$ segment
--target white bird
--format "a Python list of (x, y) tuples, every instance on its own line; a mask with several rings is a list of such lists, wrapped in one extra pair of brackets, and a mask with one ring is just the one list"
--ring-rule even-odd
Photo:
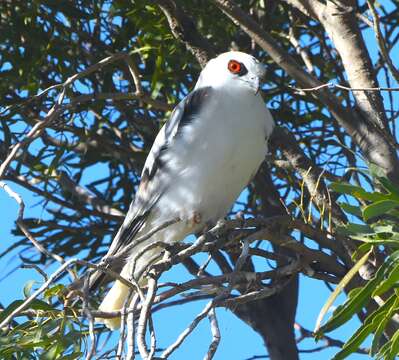
[[(127, 279), (132, 277), (143, 284), (146, 279), (139, 279), (144, 269), (161, 258), (162, 248), (157, 248), (146, 251), (136, 262), (132, 270), (132, 258), (151, 243), (160, 241), (170, 244), (184, 239), (187, 235), (197, 232), (225, 216), (240, 193), (256, 173), (267, 153), (267, 141), (274, 127), (274, 121), (259, 93), (260, 81), (265, 74), (264, 66), (252, 56), (245, 53), (235, 51), (224, 53), (209, 61), (202, 71), (194, 89), (177, 105), (168, 121), (157, 136), (143, 168), (140, 185), (123, 223), (109, 249), (108, 255), (114, 254), (127, 244), (134, 244), (136, 239), (171, 219), (180, 218), (180, 221), (156, 233), (146, 241), (134, 246), (120, 275)], [(99, 308), (102, 311), (116, 311), (122, 308), (129, 293), (129, 288), (121, 282), (117, 280), (103, 300)], [(97, 319), (111, 329), (117, 329), (121, 323), (119, 318)]]

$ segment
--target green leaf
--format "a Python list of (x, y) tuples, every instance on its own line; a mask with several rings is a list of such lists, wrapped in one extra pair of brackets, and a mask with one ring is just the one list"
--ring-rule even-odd
[(372, 250), (368, 251), (351, 269), (342, 279), (336, 287), (322, 308), (318, 316), (314, 332), (317, 333), (320, 329), (322, 320), (332, 305), (335, 300), (352, 278), (357, 274), (359, 270), (364, 264), (367, 260), (370, 255)]
[(65, 356), (63, 356), (59, 359), (62, 360), (73, 360), (81, 358), (83, 354), (82, 352), (75, 352), (75, 353)]
[(395, 359), (399, 352), (399, 330), (397, 330), (393, 336), (391, 340), (391, 344), (388, 355), (386, 358), (386, 360), (393, 360)]
[(55, 342), (57, 343), (54, 343), (48, 348), (46, 350), (42, 355), (40, 358), (40, 360), (50, 360), (57, 359), (60, 354), (65, 350), (67, 350), (61, 345), (63, 344), (59, 342)]
[[(35, 299), (37, 300), (32, 301), (30, 305), (29, 306), (30, 309), (37, 310), (50, 311), (57, 310), (47, 303), (41, 300)], [(6, 308), (0, 313), (0, 322), (1, 322), (24, 302), (24, 300), (17, 300), (13, 302)]]
[(377, 328), (374, 332), (374, 336), (372, 342), (370, 353), (371, 355), (375, 355), (380, 345), (380, 340), (384, 330), (387, 324), (391, 319), (394, 313), (396, 312), (399, 305), (399, 298), (394, 293), (379, 310), (384, 309), (384, 316)]
[(374, 328), (373, 324), (369, 324), (361, 327), (348, 341), (342, 349), (342, 350), (337, 353), (332, 359), (333, 360), (341, 360), (345, 358), (352, 353), (356, 351), (367, 337), (372, 331)]
[(399, 201), (399, 188), (390, 182), (386, 177), (378, 176), (377, 179), (386, 190), (390, 192), (393, 198)]
[(30, 305), (29, 304), (29, 308), (34, 310), (51, 311), (56, 311), (58, 310), (46, 302), (41, 300), (35, 299), (37, 300), (32, 301)]
[(363, 217), (365, 221), (367, 221), (372, 218), (378, 216), (385, 214), (392, 209), (393, 209), (399, 206), (399, 202), (392, 200), (382, 200), (373, 203), (367, 206), (363, 209)]
[(56, 284), (56, 285), (52, 287), (45, 290), (44, 295), (45, 298), (50, 298), (54, 296), (58, 295), (64, 291), (65, 290), (65, 286), (61, 284)]
[(362, 218), (362, 213), (360, 207), (358, 206), (351, 205), (347, 203), (342, 202), (338, 202), (338, 204), (345, 212), (355, 216), (359, 218)]
[(344, 226), (338, 228), (338, 230), (346, 235), (362, 234), (366, 234), (371, 235), (375, 233), (375, 231), (368, 225), (350, 223)]
[(54, 171), (58, 166), (61, 159), (66, 150), (66, 148), (60, 148), (60, 149), (56, 151), (55, 156), (52, 160), (49, 166), (46, 170), (47, 177), (48, 176), (53, 176), (55, 175)]
[(399, 264), (397, 264), (388, 275), (387, 279), (386, 279), (380, 283), (374, 291), (373, 290), (372, 296), (379, 296), (387, 291), (396, 284), (399, 280)]
[(382, 358), (386, 359), (387, 356), (390, 348), (391, 342), (389, 341), (384, 344), (376, 355), (375, 358), (378, 359), (382, 359)]
[[(362, 288), (353, 293), (354, 295), (349, 297), (345, 304), (337, 308), (332, 317), (327, 322), (327, 323), (318, 329), (318, 337), (322, 333), (331, 331), (343, 324), (347, 321), (366, 304), (370, 301), (371, 294), (387, 272), (390, 272), (392, 268), (396, 265), (399, 260), (399, 250), (397, 250), (386, 259), (385, 263), (381, 265), (374, 277)], [(361, 260), (366, 256), (369, 252)]]
[(368, 166), (368, 171), (372, 177), (377, 178), (381, 178), (385, 177), (386, 172), (379, 166), (374, 163), (369, 163)]
[(383, 239), (377, 239), (364, 236), (351, 236), (352, 239), (360, 241), (374, 245), (391, 245), (393, 246), (398, 245), (399, 247), (399, 243), (398, 240), (394, 240), (390, 239), (387, 240)]
[(23, 289), (23, 293), (25, 298), (28, 298), (31, 294), (31, 292), (33, 285), (38, 283), (37, 281), (33, 280), (29, 280), (25, 285)]
[(369, 335), (379, 326), (384, 318), (385, 314), (392, 305), (397, 300), (396, 296), (391, 296), (391, 298), (382, 306), (376, 310), (365, 319), (363, 323), (355, 333), (351, 337), (345, 344), (341, 350), (334, 356), (333, 360), (339, 360), (343, 359), (352, 353), (355, 352), (367, 337)]
[(372, 245), (373, 246), (375, 245), (368, 243), (363, 243), (365, 244), (361, 244), (352, 255), (351, 258), (355, 261), (362, 256), (371, 249)]
[(360, 187), (345, 183), (332, 183), (330, 186), (334, 191), (340, 193), (350, 195), (356, 198), (365, 200), (374, 201), (382, 200), (386, 199), (386, 195), (379, 193), (375, 192), (371, 193), (367, 191)]
[(13, 302), (6, 308), (0, 313), (0, 323), (10, 314), (16, 309), (23, 303), (23, 300), (17, 300)]
[(392, 233), (394, 232), (393, 225), (389, 224), (390, 225), (385, 225), (385, 224), (383, 225), (372, 225), (372, 229), (373, 229), (375, 233)]

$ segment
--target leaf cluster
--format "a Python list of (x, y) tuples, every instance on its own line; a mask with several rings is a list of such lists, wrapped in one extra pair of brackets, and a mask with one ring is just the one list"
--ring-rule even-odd
[[(351, 289), (345, 302), (336, 309), (329, 320), (319, 328), (315, 336), (319, 337), (338, 328), (347, 322), (354, 316), (361, 314), (364, 308), (374, 306), (374, 310), (370, 312), (368, 316), (362, 319), (362, 324), (346, 342), (342, 350), (335, 355), (334, 359), (344, 359), (359, 348), (362, 343), (370, 336), (372, 336), (372, 343), (369, 354), (377, 359), (395, 359), (399, 351), (399, 330), (397, 330), (391, 338), (383, 339), (384, 332), (395, 322), (399, 308), (399, 293), (398, 289), (399, 273), (399, 187), (393, 184), (385, 178), (377, 176), (376, 180), (380, 186), (381, 191), (367, 191), (360, 187), (342, 183), (335, 183), (331, 185), (332, 189), (342, 194), (352, 197), (351, 203), (342, 203), (342, 208), (355, 219), (338, 230), (342, 233), (349, 236), (353, 239), (358, 241), (358, 249), (353, 255), (354, 259), (359, 259), (354, 266), (355, 272), (351, 273), (351, 278), (372, 260), (373, 254), (379, 251), (387, 254), (383, 260), (373, 259), (379, 266), (369, 281), (365, 282), (364, 286)], [(364, 205), (353, 206), (353, 199)], [(350, 281), (346, 278), (345, 285)], [(342, 285), (342, 281), (338, 286)], [(375, 306), (376, 302), (379, 306)]]
[[(71, 308), (60, 310), (60, 302), (63, 298), (64, 286), (60, 284), (56, 284), (46, 290), (42, 298), (34, 300), (30, 305), (28, 310), (21, 314), (21, 316), (13, 321), (11, 330), (3, 329), (0, 330), (0, 358), (5, 359), (32, 359), (51, 360), (55, 359), (72, 360), (81, 358), (85, 345), (88, 329), (79, 319)], [(0, 323), (13, 311), (25, 301), (23, 299), (14, 301), (0, 312)], [(24, 293), (27, 298), (33, 290), (34, 282), (29, 281), (24, 288)]]

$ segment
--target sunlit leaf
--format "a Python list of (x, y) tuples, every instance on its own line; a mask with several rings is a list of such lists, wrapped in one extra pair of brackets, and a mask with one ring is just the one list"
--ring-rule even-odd
[(399, 264), (397, 264), (391, 271), (388, 275), (387, 273), (387, 278), (380, 283), (373, 292), (372, 295), (373, 297), (382, 295), (384, 293), (397, 284), (399, 280)]
[(375, 201), (387, 199), (387, 195), (376, 192), (371, 193), (367, 191), (360, 187), (349, 184), (341, 183), (332, 183), (331, 186), (332, 190), (333, 190), (339, 193), (350, 195), (363, 200)]
[[(326, 331), (327, 323), (321, 330), (321, 323), (324, 317), (327, 313), (330, 308), (333, 304), (335, 300), (352, 278), (357, 274), (359, 270), (365, 263), (368, 259), (371, 253), (371, 250), (363, 256), (352, 268), (342, 279), (336, 287), (322, 308), (318, 316), (314, 332), (316, 333), (320, 331)], [(332, 319), (329, 323), (330, 329), (332, 326)], [(332, 318), (337, 318), (334, 314)], [(349, 310), (346, 310), (347, 311), (349, 314)], [(345, 309), (343, 314), (345, 314)]]
[(380, 200), (382, 201), (377, 201), (367, 206), (363, 209), (363, 216), (366, 221), (367, 221), (372, 218), (375, 217), (385, 214), (391, 210), (399, 206), (399, 202), (398, 201), (390, 200)]

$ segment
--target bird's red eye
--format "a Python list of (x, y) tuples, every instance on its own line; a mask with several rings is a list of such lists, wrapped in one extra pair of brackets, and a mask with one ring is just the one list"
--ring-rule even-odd
[(242, 70), (242, 64), (239, 62), (235, 60), (230, 60), (228, 64), (228, 69), (231, 73), (236, 74), (240, 74)]

